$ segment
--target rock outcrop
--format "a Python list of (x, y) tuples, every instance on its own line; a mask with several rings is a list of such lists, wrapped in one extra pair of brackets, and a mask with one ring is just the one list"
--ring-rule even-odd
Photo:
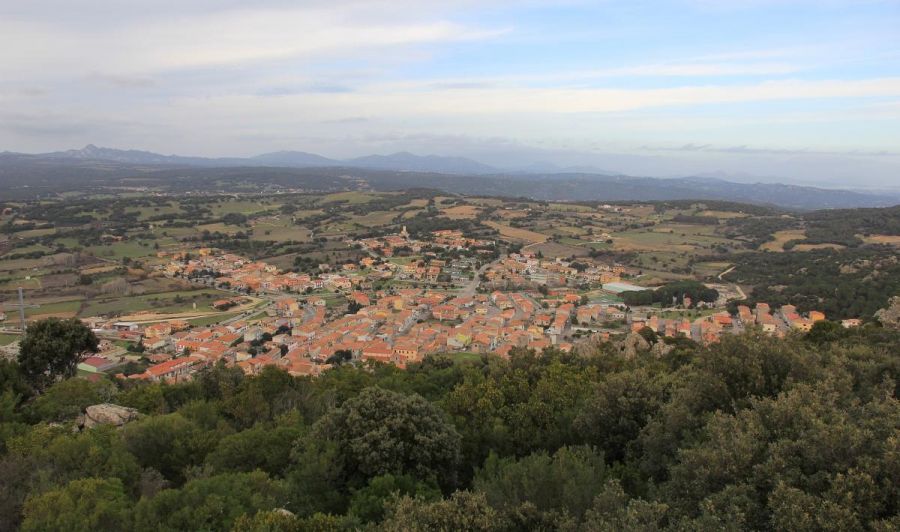
[(900, 330), (900, 296), (893, 296), (889, 301), (887, 307), (876, 312), (875, 316), (884, 327), (897, 330)]
[(131, 421), (139, 418), (140, 414), (136, 409), (108, 403), (88, 406), (83, 417), (83, 422), (79, 424), (84, 428), (91, 428), (98, 425), (107, 424), (120, 427)]
[(644, 351), (650, 349), (650, 344), (644, 337), (637, 333), (629, 333), (620, 344), (620, 349), (623, 355), (627, 360), (635, 357), (639, 351)]
[(668, 344), (663, 341), (659, 341), (651, 347), (651, 351), (656, 358), (660, 358), (666, 355), (675, 349), (675, 346)]

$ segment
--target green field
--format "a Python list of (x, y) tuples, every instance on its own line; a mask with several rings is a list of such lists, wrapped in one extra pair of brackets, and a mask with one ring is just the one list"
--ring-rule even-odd
[(379, 196), (363, 192), (351, 191), (330, 194), (321, 199), (320, 203), (324, 205), (325, 204), (337, 202), (346, 202), (350, 204), (361, 204), (370, 202), (375, 200)]
[(0, 333), (0, 345), (7, 345), (19, 339), (21, 337), (18, 335), (4, 333)]
[[(158, 313), (173, 313), (188, 312), (193, 310), (193, 303), (196, 302), (198, 311), (209, 311), (211, 302), (217, 299), (231, 297), (230, 293), (209, 289), (191, 291), (176, 291), (152, 294), (99, 298), (86, 302), (81, 312), (81, 316), (120, 315), (143, 311), (150, 311)], [(176, 301), (179, 296), (182, 301)]]
[(130, 240), (128, 241), (118, 242), (110, 244), (95, 246), (91, 246), (85, 249), (86, 253), (97, 257), (109, 259), (136, 258), (154, 255), (155, 251), (151, 245), (144, 246), (139, 242)]
[(216, 324), (234, 317), (240, 315), (240, 313), (223, 313), (225, 314), (220, 314), (185, 320), (195, 327), (204, 327)]
[(284, 224), (279, 225), (264, 223), (259, 223), (254, 226), (252, 232), (251, 239), (258, 241), (267, 241), (286, 242), (290, 241), (299, 242), (308, 242), (310, 239), (310, 231), (306, 228), (301, 226)]
[(83, 302), (79, 300), (74, 300), (72, 301), (65, 301), (47, 304), (42, 304), (36, 308), (30, 308), (26, 309), (26, 317), (31, 317), (36, 315), (59, 314), (70, 314), (73, 316), (77, 314)]

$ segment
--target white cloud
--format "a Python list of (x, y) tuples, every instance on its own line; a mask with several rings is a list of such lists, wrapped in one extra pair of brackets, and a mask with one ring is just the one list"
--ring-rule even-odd
[(25, 73), (60, 76), (78, 69), (129, 74), (165, 71), (173, 69), (199, 68), (293, 58), (319, 58), (386, 47), (461, 41), (491, 38), (503, 33), (507, 29), (470, 27), (439, 18), (426, 18), (375, 10), (379, 3), (350, 2), (340, 3), (315, 2), (304, 7), (259, 7), (184, 14), (175, 13), (167, 18), (128, 18), (114, 25), (61, 24), (55, 19), (14, 18), (0, 19), (0, 63), (7, 74)]
[(711, 104), (784, 100), (802, 100), (843, 98), (900, 97), (900, 77), (863, 80), (830, 80), (812, 81), (798, 80), (768, 81), (754, 84), (730, 85), (688, 86), (651, 89), (625, 89), (603, 88), (568, 89), (519, 87), (428, 90), (400, 90), (397, 85), (377, 86), (349, 93), (305, 96), (303, 102), (314, 108), (341, 110), (341, 114), (365, 114), (366, 110), (380, 114), (413, 116), (454, 114), (473, 115), (497, 115), (509, 113), (609, 113), (670, 106), (691, 106)]

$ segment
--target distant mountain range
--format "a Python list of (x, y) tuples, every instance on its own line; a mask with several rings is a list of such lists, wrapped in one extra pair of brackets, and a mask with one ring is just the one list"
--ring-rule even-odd
[(198, 183), (248, 181), (269, 182), (306, 189), (345, 187), (347, 176), (363, 181), (376, 190), (427, 187), (454, 193), (529, 197), (534, 199), (576, 201), (595, 200), (600, 201), (698, 199), (711, 199), (771, 205), (793, 209), (847, 208), (891, 206), (900, 203), (900, 196), (891, 193), (879, 194), (770, 183), (735, 182), (714, 177), (651, 178), (614, 175), (590, 167), (562, 168), (550, 163), (537, 163), (514, 170), (504, 170), (466, 158), (433, 155), (421, 156), (406, 152), (339, 160), (299, 151), (279, 151), (246, 158), (212, 158), (163, 155), (147, 151), (110, 149), (89, 145), (81, 149), (40, 154), (0, 153), (0, 189), (44, 187), (56, 191), (62, 186), (102, 186), (110, 180), (130, 178), (159, 179), (170, 185), (175, 180), (182, 189), (192, 187), (189, 177)]
[(371, 155), (342, 160), (332, 159), (315, 154), (299, 151), (282, 151), (263, 154), (247, 158), (211, 158), (164, 155), (146, 151), (134, 150), (120, 150), (95, 146), (91, 144), (79, 149), (33, 155), (18, 154), (26, 157), (107, 161), (139, 165), (199, 166), (214, 167), (249, 166), (267, 166), (297, 168), (332, 167), (348, 167), (398, 171), (429, 172), (464, 175), (469, 173), (478, 175), (501, 173), (500, 169), (467, 158), (430, 155), (420, 156), (405, 151), (387, 155)]

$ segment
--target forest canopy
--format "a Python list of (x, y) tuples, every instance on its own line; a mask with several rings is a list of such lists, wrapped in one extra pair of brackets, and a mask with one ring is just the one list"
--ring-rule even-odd
[(692, 304), (703, 302), (711, 303), (718, 299), (719, 295), (717, 290), (707, 287), (702, 283), (695, 281), (677, 281), (652, 290), (630, 291), (621, 292), (620, 296), (626, 305), (630, 306), (659, 304), (666, 306), (683, 305), (686, 298), (690, 298)]
[[(900, 334), (873, 326), (852, 330), (817, 327), (825, 333), (774, 339), (752, 330), (703, 348), (686, 341), (661, 357), (645, 351), (626, 359), (611, 342), (574, 354), (515, 350), (508, 361), (491, 355), (465, 361), (434, 355), (404, 371), (389, 366), (339, 367), (316, 378), (295, 378), (272, 366), (250, 378), (237, 369), (215, 365), (185, 384), (131, 383), (62, 378), (43, 391), (33, 388), (16, 363), (0, 361), (0, 530), (350, 530), (368, 527), (386, 530), (704, 530), (728, 528), (754, 530), (893, 530), (900, 524), (900, 485), (896, 460), (900, 452), (900, 410), (896, 397), (900, 373)], [(108, 426), (72, 430), (81, 408), (101, 401), (138, 409), (142, 417), (118, 429)]]

